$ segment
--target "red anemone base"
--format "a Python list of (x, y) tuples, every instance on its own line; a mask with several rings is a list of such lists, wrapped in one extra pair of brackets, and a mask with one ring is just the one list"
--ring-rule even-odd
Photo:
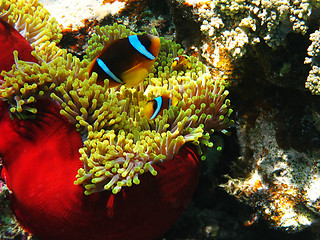
[(12, 208), (21, 224), (29, 231), (44, 240), (128, 240), (148, 240), (155, 239), (163, 234), (171, 227), (188, 205), (191, 199), (198, 182), (200, 167), (199, 157), (195, 153), (195, 149), (193, 145), (184, 146), (175, 158), (155, 167), (159, 174), (155, 177), (148, 173), (140, 176), (141, 184), (130, 187), (124, 187), (118, 194), (114, 195), (108, 191), (93, 194), (89, 196), (84, 195), (84, 187), (74, 185), (75, 178), (77, 171), (82, 165), (78, 151), (83, 145), (79, 134), (66, 118), (60, 115), (58, 104), (48, 100), (42, 100), (37, 104), (38, 112), (35, 119), (25, 120), (11, 119), (9, 113), (7, 102), (0, 102), (0, 154), (3, 162), (5, 181), (12, 192), (11, 196)]
[[(17, 30), (7, 23), (0, 19), (0, 56), (0, 74), (2, 70), (10, 71), (14, 62), (14, 58), (13, 51), (16, 50), (18, 51), (18, 56), (20, 60), (35, 62), (37, 62), (36, 58), (31, 55), (32, 48), (27, 40), (22, 36), (20, 34)], [(0, 79), (4, 79), (1, 77), (0, 75)]]

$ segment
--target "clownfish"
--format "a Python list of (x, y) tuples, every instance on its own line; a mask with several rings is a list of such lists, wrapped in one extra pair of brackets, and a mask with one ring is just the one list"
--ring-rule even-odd
[(182, 66), (186, 65), (188, 69), (190, 69), (192, 65), (191, 64), (189, 57), (186, 55), (180, 55), (173, 59), (172, 65), (171, 65), (174, 70), (181, 68), (182, 68)]
[(156, 118), (158, 115), (162, 115), (164, 109), (169, 109), (172, 104), (172, 101), (170, 97), (164, 96), (159, 96), (152, 100), (147, 102), (147, 104), (145, 105), (143, 113), (146, 118), (152, 119)]
[(138, 85), (147, 75), (149, 70), (155, 61), (158, 55), (160, 47), (160, 39), (155, 36), (147, 34), (141, 35), (132, 35), (126, 38), (116, 40), (105, 46), (101, 52), (90, 64), (88, 68), (89, 74), (95, 71), (98, 75), (97, 84), (102, 85), (104, 84), (104, 79), (109, 79), (109, 87), (113, 87), (124, 84), (128, 87), (132, 87)]

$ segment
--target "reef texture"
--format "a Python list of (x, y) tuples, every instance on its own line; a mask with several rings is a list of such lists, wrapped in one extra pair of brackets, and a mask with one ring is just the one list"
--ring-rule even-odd
[(269, 47), (278, 46), (284, 44), (285, 37), (288, 33), (293, 31), (298, 33), (305, 34), (308, 29), (307, 21), (312, 17), (313, 9), (319, 7), (319, 1), (252, 1), (227, 1), (223, 0), (209, 1), (203, 1), (199, 0), (191, 1), (186, 0), (184, 1), (172, 1), (173, 4), (176, 4), (182, 8), (188, 8), (180, 5), (189, 6), (194, 16), (193, 18), (201, 24), (200, 31), (209, 39), (214, 43), (218, 42), (224, 46), (233, 57), (239, 57), (245, 54), (245, 44), (256, 44), (264, 40)]
[(320, 63), (319, 62), (320, 40), (320, 31), (316, 30), (315, 32), (310, 34), (310, 41), (312, 41), (311, 45), (308, 48), (308, 57), (305, 58), (305, 64), (310, 64), (312, 68), (309, 72), (309, 73), (305, 86), (307, 88), (314, 94), (318, 95), (320, 94), (319, 87), (320, 68), (319, 67)]
[[(298, 231), (308, 226), (317, 221), (317, 215), (319, 207), (319, 188), (320, 184), (319, 175), (319, 156), (300, 152), (293, 149), (284, 149), (280, 148), (276, 140), (276, 134), (275, 127), (267, 117), (262, 115), (258, 117), (255, 123), (255, 127), (247, 129), (244, 125), (239, 131), (239, 139), (242, 147), (255, 150), (252, 157), (255, 165), (252, 172), (246, 178), (230, 179), (227, 183), (222, 185), (227, 191), (241, 201), (245, 201), (253, 207), (276, 228), (282, 228), (288, 231)], [(249, 161), (251, 160), (243, 157), (238, 159), (239, 162)]]

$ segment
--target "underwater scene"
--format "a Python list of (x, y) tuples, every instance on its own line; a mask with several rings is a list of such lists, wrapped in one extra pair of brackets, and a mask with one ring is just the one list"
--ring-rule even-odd
[(279, 240), (320, 239), (320, 96), (320, 0), (235, 0), (0, 0), (0, 240), (229, 240), (274, 239)]

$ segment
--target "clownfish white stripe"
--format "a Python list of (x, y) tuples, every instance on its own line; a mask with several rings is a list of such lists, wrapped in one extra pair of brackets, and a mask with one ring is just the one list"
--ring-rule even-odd
[(155, 58), (155, 56), (148, 51), (143, 45), (138, 38), (138, 35), (132, 35), (128, 37), (130, 44), (140, 53), (146, 57), (151, 60), (154, 60)]
[(154, 119), (158, 114), (160, 111), (162, 104), (163, 100), (162, 102), (162, 97), (160, 96), (154, 99), (156, 102), (156, 108), (153, 114), (150, 119)]
[[(161, 96), (158, 97), (154, 99), (156, 102), (156, 108), (153, 114), (150, 118), (151, 119), (153, 119), (157, 116), (161, 110), (163, 102), (163, 100)], [(171, 99), (169, 99), (168, 109), (170, 108), (171, 104)]]
[(104, 62), (104, 61), (99, 58), (97, 58), (96, 61), (98, 64), (106, 74), (110, 76), (113, 80), (120, 84), (123, 84), (123, 81), (117, 77), (117, 76), (113, 74), (109, 68), (108, 68)]

